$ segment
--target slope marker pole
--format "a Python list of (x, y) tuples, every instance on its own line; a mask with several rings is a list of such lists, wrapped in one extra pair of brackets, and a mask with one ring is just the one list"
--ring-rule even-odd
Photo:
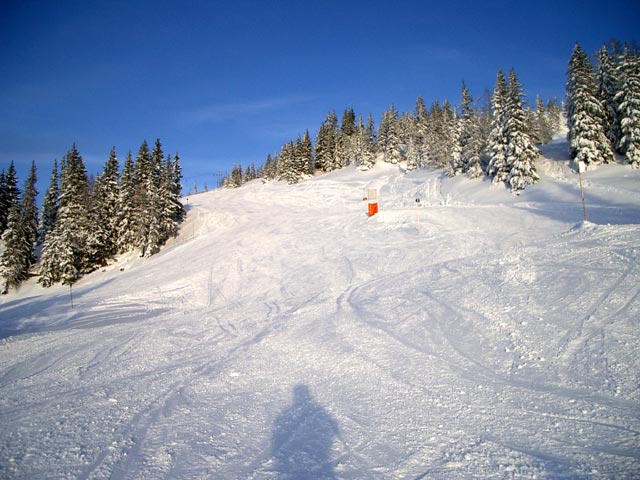
[(578, 164), (578, 168), (579, 182), (581, 193), (581, 199), (583, 208), (584, 222), (588, 221), (587, 218), (587, 213), (585, 199), (584, 190), (582, 180), (582, 173), (586, 171), (586, 165), (583, 161), (579, 161)]

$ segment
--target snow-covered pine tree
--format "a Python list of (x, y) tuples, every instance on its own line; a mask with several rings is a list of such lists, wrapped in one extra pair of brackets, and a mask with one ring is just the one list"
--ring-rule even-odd
[(9, 213), (13, 207), (18, 205), (19, 203), (20, 192), (18, 186), (18, 182), (14, 163), (12, 160), (7, 171), (3, 176), (3, 181), (0, 185), (0, 236), (7, 227), (8, 217)]
[(506, 152), (508, 139), (507, 134), (507, 113), (508, 91), (506, 79), (501, 69), (498, 72), (491, 101), (492, 113), (491, 129), (487, 143), (487, 147), (489, 158), (486, 171), (487, 175), (492, 178), (494, 183), (499, 183), (506, 182), (509, 174), (506, 158)]
[(402, 117), (404, 120), (404, 140), (406, 164), (407, 171), (411, 171), (420, 168), (421, 164), (421, 154), (420, 150), (422, 141), (417, 120), (411, 115), (407, 114)]
[(346, 108), (343, 114), (338, 140), (336, 147), (336, 153), (335, 168), (342, 168), (353, 163), (356, 159), (356, 117), (353, 108)]
[(452, 141), (449, 155), (449, 167), (448, 176), (454, 176), (463, 173), (465, 165), (462, 155), (462, 150), (460, 142), (460, 138), (462, 133), (462, 123), (459, 118), (455, 118), (450, 128), (451, 130), (450, 136)]
[(182, 211), (183, 207), (180, 201), (180, 197), (175, 187), (174, 164), (168, 154), (162, 172), (162, 177), (160, 191), (163, 201), (162, 223), (161, 230), (165, 236), (164, 240), (177, 234), (178, 228), (182, 215)]
[(302, 175), (313, 175), (314, 171), (314, 149), (312, 141), (308, 130), (306, 130), (302, 138), (301, 154), (302, 160)]
[(0, 173), (0, 237), (6, 227), (8, 220), (9, 209), (7, 207), (7, 193), (8, 193), (7, 189), (6, 174), (3, 169)]
[(587, 165), (593, 165), (614, 162), (614, 155), (604, 127), (605, 111), (598, 97), (598, 89), (595, 76), (591, 62), (585, 51), (576, 43), (569, 63), (567, 87), (567, 120), (569, 131), (570, 150), (571, 156), (576, 162), (582, 161)]
[(0, 259), (0, 275), (3, 280), (3, 286), (2, 293), (6, 293), (9, 288), (17, 288), (29, 275), (30, 268), (36, 261), (35, 252), (38, 236), (38, 211), (36, 201), (37, 193), (36, 184), (37, 180), (35, 163), (32, 162), (30, 172), (25, 184), (22, 199), (19, 204), (14, 205), (9, 213), (7, 227), (2, 236), (5, 248)]
[(61, 179), (61, 191), (58, 214), (54, 229), (49, 232), (43, 246), (41, 261), (40, 283), (45, 286), (49, 286), (60, 281), (64, 284), (73, 284), (83, 274), (91, 270), (93, 266), (90, 261), (87, 249), (87, 239), (90, 233), (88, 179), (82, 158), (75, 144), (63, 159)]
[(415, 141), (416, 161), (418, 168), (422, 168), (431, 162), (430, 155), (430, 147), (429, 143), (430, 139), (429, 122), (430, 122), (429, 113), (426, 108), (425, 102), (422, 97), (418, 97), (416, 101), (415, 113), (416, 131)]
[(93, 227), (87, 241), (90, 259), (94, 267), (104, 266), (117, 252), (117, 242), (118, 229), (117, 222), (119, 189), (118, 191), (119, 167), (114, 146), (110, 152), (109, 157), (103, 168), (102, 173), (97, 177), (91, 197), (90, 215)]
[(375, 163), (376, 149), (375, 145), (376, 141), (374, 120), (372, 116), (368, 115), (366, 127), (361, 116), (360, 119), (358, 129), (358, 162), (360, 170), (368, 170), (373, 167)]
[(275, 170), (276, 166), (271, 155), (272, 154), (267, 154), (266, 158), (264, 163), (263, 172), (264, 177), (268, 180), (273, 180), (275, 177)]
[(59, 185), (57, 160), (54, 160), (54, 164), (51, 175), (48, 188), (45, 193), (42, 205), (42, 212), (39, 230), (39, 234), (40, 242), (43, 243), (49, 231), (51, 231), (54, 227), (58, 211), (58, 198), (60, 194)]
[(549, 143), (553, 136), (554, 130), (553, 125), (553, 121), (551, 117), (552, 113), (548, 111), (539, 95), (536, 95), (536, 108), (533, 120), (533, 128), (535, 135), (531, 135), (532, 139), (538, 143), (543, 145)]
[(463, 81), (462, 86), (460, 114), (460, 131), (458, 139), (462, 168), (462, 172), (466, 173), (471, 178), (475, 178), (483, 174), (481, 163), (482, 142), (480, 124), (478, 113), (474, 107), (474, 100)]
[(507, 182), (514, 192), (522, 190), (528, 185), (536, 183), (539, 179), (534, 163), (539, 155), (539, 151), (535, 146), (528, 133), (530, 128), (523, 100), (523, 89), (517, 78), (513, 68), (509, 75), (508, 95), (506, 104), (507, 110), (507, 120), (506, 125), (507, 141), (505, 154), (508, 171)]
[(21, 221), (25, 237), (25, 249), (24, 254), (26, 262), (25, 265), (27, 272), (36, 261), (35, 248), (38, 242), (38, 226), (39, 222), (37, 201), (38, 191), (36, 187), (37, 180), (36, 167), (35, 162), (32, 162), (28, 178), (25, 182), (24, 190), (21, 203)]
[(631, 53), (627, 46), (621, 65), (621, 71), (622, 75), (620, 89), (615, 96), (620, 122), (620, 137), (618, 145), (620, 150), (625, 156), (626, 159), (633, 167), (640, 168), (640, 58), (637, 54)]
[(334, 169), (335, 157), (339, 134), (338, 127), (338, 122), (336, 113), (332, 110), (327, 116), (320, 128), (316, 142), (316, 158), (315, 160), (316, 168), (324, 172), (330, 171)]
[(21, 283), (26, 279), (28, 270), (25, 265), (24, 251), (26, 242), (25, 237), (25, 233), (22, 229), (20, 205), (14, 205), (9, 212), (7, 219), (7, 225), (2, 235), (2, 239), (4, 243), (4, 249), (0, 258), (0, 277), (2, 280), (2, 286), (1, 293), (6, 294), (12, 288), (18, 288)]
[(178, 223), (182, 222), (186, 214), (186, 210), (180, 200), (182, 196), (182, 184), (181, 184), (183, 177), (182, 172), (182, 168), (180, 164), (179, 152), (176, 152), (173, 157), (172, 166), (172, 189), (173, 187), (172, 197), (178, 200), (179, 206), (175, 211), (175, 219)]
[(388, 163), (396, 164), (402, 160), (401, 146), (400, 139), (400, 134), (398, 124), (398, 113), (392, 104), (387, 111), (383, 113), (378, 133), (378, 151), (383, 154), (383, 160)]
[(446, 99), (442, 106), (437, 99), (432, 105), (429, 114), (429, 120), (426, 137), (427, 146), (428, 150), (429, 164), (437, 168), (445, 168), (449, 166), (451, 154), (454, 146), (455, 128), (455, 114), (449, 101)]
[(136, 195), (138, 190), (137, 181), (135, 174), (135, 166), (130, 150), (127, 155), (119, 181), (118, 185), (117, 216), (117, 252), (122, 253), (135, 249), (137, 228), (136, 224), (137, 218), (137, 206)]
[(156, 139), (151, 155), (150, 170), (147, 182), (147, 198), (149, 202), (148, 207), (149, 217), (148, 215), (149, 225), (146, 243), (141, 253), (146, 257), (150, 256), (158, 252), (166, 236), (163, 230), (163, 223), (164, 199), (161, 192), (162, 172), (164, 159), (164, 155), (160, 140)]
[(604, 110), (604, 115), (603, 120), (605, 133), (611, 144), (614, 149), (618, 148), (620, 136), (620, 123), (618, 111), (618, 102), (615, 97), (619, 89), (620, 85), (618, 74), (618, 66), (610, 54), (607, 46), (603, 46), (596, 54), (598, 63), (596, 76), (597, 86), (597, 96)]

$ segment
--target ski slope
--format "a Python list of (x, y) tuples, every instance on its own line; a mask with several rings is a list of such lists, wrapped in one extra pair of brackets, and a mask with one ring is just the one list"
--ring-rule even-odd
[[(640, 470), (640, 171), (621, 165), (604, 166), (584, 174), (588, 222), (584, 222), (577, 177), (566, 159), (567, 144), (558, 140), (545, 148), (537, 167), (543, 181), (517, 196), (483, 179), (447, 178), (439, 171), (402, 172), (402, 167), (380, 164), (365, 173), (351, 167), (295, 185), (255, 181), (236, 190), (214, 191), (184, 199), (189, 212), (179, 236), (149, 260), (130, 255), (76, 283), (71, 308), (69, 287), (40, 288), (33, 281), (0, 299), (0, 478), (156, 479), (163, 478), (275, 479), (280, 478), (419, 479), (444, 478), (638, 478)], [(380, 213), (368, 219), (363, 198), (368, 187), (379, 187)]]

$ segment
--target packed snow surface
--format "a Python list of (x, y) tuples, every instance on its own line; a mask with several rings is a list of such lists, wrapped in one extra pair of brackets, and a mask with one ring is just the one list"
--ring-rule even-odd
[[(583, 175), (588, 221), (584, 221), (577, 176), (566, 159), (567, 143), (559, 142), (546, 147), (537, 167), (543, 181), (517, 196), (485, 179), (448, 178), (439, 170), (404, 172), (401, 167), (382, 164), (364, 173), (353, 166), (294, 185), (256, 180), (236, 190), (214, 191), (184, 199), (189, 212), (179, 236), (149, 260), (130, 254), (73, 285), (42, 289), (32, 281), (1, 299), (0, 310), (0, 478), (158, 479), (165, 478), (267, 479), (284, 478), (416, 479), (445, 478), (639, 478), (640, 470), (640, 172), (623, 165), (602, 166)], [(369, 218), (363, 197), (371, 186), (379, 187), (379, 214)]]

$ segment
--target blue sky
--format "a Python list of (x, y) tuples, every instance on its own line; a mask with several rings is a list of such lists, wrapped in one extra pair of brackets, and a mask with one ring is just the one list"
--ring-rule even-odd
[(335, 108), (339, 116), (347, 106), (366, 117), (370, 112), (378, 124), (381, 114), (392, 102), (400, 112), (412, 110), (419, 95), (428, 103), (447, 98), (458, 104), (462, 79), (477, 98), (493, 86), (497, 69), (515, 69), (529, 99), (563, 97), (568, 59), (577, 40), (590, 54), (613, 37), (625, 41), (639, 40), (640, 8), (637, 1), (441, 1), (244, 1), (24, 1), (4, 1), (0, 10), (0, 168), (5, 169), (14, 160), (22, 183), (32, 159), (37, 162), (41, 192), (46, 188), (54, 159), (60, 159), (75, 141), (91, 173), (99, 173), (113, 145), (122, 163), (128, 150), (135, 155), (142, 141), (160, 138), (166, 153), (180, 152), (186, 191), (195, 183), (214, 187), (217, 171), (227, 172), (235, 162), (262, 164), (267, 153), (277, 152), (282, 144), (308, 129), (314, 135), (327, 112)]

